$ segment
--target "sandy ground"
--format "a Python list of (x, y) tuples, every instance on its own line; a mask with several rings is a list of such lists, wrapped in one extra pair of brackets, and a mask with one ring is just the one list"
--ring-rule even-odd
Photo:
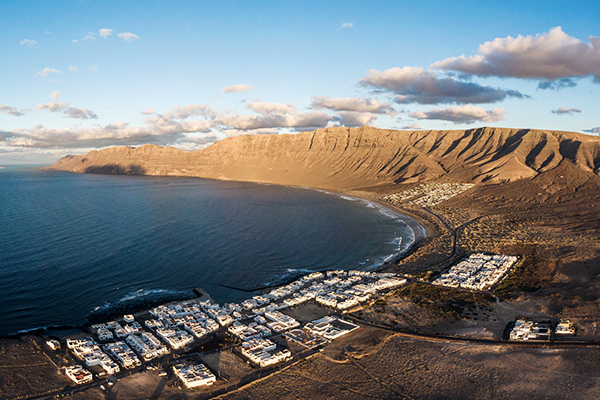
[(6, 339), (0, 341), (0, 399), (10, 399), (22, 395), (28, 395), (41, 394), (64, 387), (71, 381), (64, 375), (59, 373), (57, 366), (41, 351), (33, 338), (27, 336), (22, 339)]
[(352, 348), (356, 345), (356, 338), (348, 338), (345, 347), (342, 341), (336, 343), (336, 351), (329, 349), (281, 373), (222, 397), (228, 399), (269, 399), (276, 398), (299, 399), (386, 399), (390, 398), (411, 399), (519, 399), (532, 398), (553, 399), (576, 398), (597, 398), (600, 394), (600, 349), (581, 348), (571, 349), (548, 349), (542, 348), (522, 349), (500, 346), (431, 342), (404, 339), (398, 336), (387, 336), (378, 344), (368, 346), (368, 350)]

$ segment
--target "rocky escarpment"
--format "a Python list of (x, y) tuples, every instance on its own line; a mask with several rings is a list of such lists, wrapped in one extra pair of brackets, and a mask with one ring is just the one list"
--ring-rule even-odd
[(568, 163), (576, 173), (596, 177), (600, 174), (600, 138), (576, 133), (527, 129), (490, 128), (438, 131), (401, 131), (378, 129), (369, 127), (353, 128), (340, 127), (301, 133), (294, 135), (264, 135), (229, 138), (219, 141), (205, 149), (190, 152), (168, 147), (145, 145), (137, 148), (122, 146), (90, 152), (82, 156), (66, 156), (47, 168), (84, 173), (129, 174), (186, 176), (346, 189), (383, 185), (432, 181), (445, 182), (502, 182), (534, 177)]

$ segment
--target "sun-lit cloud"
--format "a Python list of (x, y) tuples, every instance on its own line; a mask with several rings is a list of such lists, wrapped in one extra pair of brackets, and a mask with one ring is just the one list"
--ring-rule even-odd
[(57, 100), (60, 95), (61, 97), (62, 93), (59, 91), (53, 91), (49, 96), (49, 98), (53, 100)]
[[(595, 83), (600, 83), (600, 37), (588, 37), (588, 43), (568, 35), (559, 26), (551, 29), (548, 33), (538, 34), (534, 36), (523, 36), (499, 38), (486, 42), (478, 47), (478, 55), (453, 57), (432, 64), (431, 68), (453, 71), (484, 77), (506, 77), (543, 80), (540, 84), (540, 88), (561, 88), (551, 84), (556, 81), (567, 78), (583, 78), (591, 76)], [(574, 81), (563, 81), (563, 87), (573, 86)]]
[(390, 112), (394, 109), (391, 103), (379, 101), (374, 99), (364, 98), (330, 98), (326, 96), (314, 96), (311, 104), (311, 108), (316, 109), (328, 109), (338, 111), (346, 111), (363, 112), (376, 113), (380, 114)]
[(37, 72), (35, 75), (37, 76), (48, 77), (52, 74), (61, 74), (63, 73), (59, 70), (53, 68), (49, 68), (47, 67), (42, 70)]
[(189, 118), (193, 116), (214, 117), (217, 115), (217, 110), (204, 104), (194, 104), (190, 105), (182, 106), (178, 105), (172, 110), (161, 115), (165, 118), (170, 120), (177, 119), (185, 119)]
[(449, 121), (459, 124), (470, 124), (477, 121), (482, 122), (496, 122), (504, 119), (505, 110), (501, 108), (497, 108), (487, 111), (484, 108), (471, 105), (465, 105), (461, 106), (456, 106), (443, 109), (438, 109), (427, 111), (417, 111), (409, 114), (412, 118)]
[(0, 111), (4, 113), (5, 114), (15, 116), (21, 116), (26, 115), (22, 112), (25, 110), (20, 110), (15, 107), (6, 105), (0, 105)]
[(571, 115), (575, 113), (581, 113), (581, 110), (576, 108), (573, 108), (569, 109), (565, 107), (560, 107), (560, 108), (550, 111), (555, 114), (564, 115), (566, 114)]
[(63, 113), (63, 117), (67, 118), (82, 119), (96, 119), (98, 118), (97, 114), (92, 111), (85, 108), (75, 107), (68, 107)]
[(49, 102), (47, 103), (39, 103), (36, 108), (39, 110), (47, 110), (51, 112), (59, 112), (64, 111), (69, 107), (70, 103), (66, 102)]
[(253, 86), (254, 85), (242, 84), (234, 84), (236, 85), (226, 86), (222, 91), (223, 93), (238, 92), (243, 92), (252, 90)]
[[(17, 129), (10, 131), (0, 131), (0, 143), (4, 146), (38, 148), (95, 148), (119, 145), (136, 145), (148, 143), (190, 146), (199, 147), (217, 140), (211, 130), (215, 123), (210, 118), (190, 121), (178, 119), (185, 116), (191, 112), (207, 115), (212, 114), (209, 107), (203, 108), (192, 105), (191, 107), (177, 107), (170, 111), (163, 114), (155, 114), (146, 118), (142, 126), (130, 126), (128, 122), (121, 121), (101, 126), (61, 128), (46, 128), (40, 124), (28, 129)], [(92, 112), (84, 108), (69, 107), (69, 103), (63, 103), (58, 106), (39, 105), (40, 110), (53, 108), (57, 111), (64, 111), (64, 117), (89, 119), (94, 117)], [(193, 133), (197, 136), (187, 136)]]
[[(77, 107), (71, 107), (69, 102), (49, 102), (47, 103), (42, 103), (38, 104), (36, 108), (39, 110), (47, 110), (51, 112), (62, 112), (64, 118), (85, 119), (97, 119), (98, 117), (96, 113), (85, 108)], [(53, 92), (53, 94), (58, 93), (60, 96), (60, 92)]]
[(111, 35), (112, 35), (113, 31), (112, 29), (104, 28), (103, 28), (99, 30), (99, 36), (102, 36), (100, 37), (105, 38)]
[(225, 129), (252, 130), (266, 128), (291, 128), (324, 127), (337, 118), (324, 112), (312, 111), (305, 113), (283, 114), (240, 115), (238, 114), (226, 114), (215, 118), (215, 123), (222, 126)]
[(140, 111), (140, 114), (145, 115), (151, 115), (155, 113), (154, 108), (151, 108), (146, 110)]
[(20, 44), (23, 45), (28, 46), (32, 46), (37, 44), (37, 41), (28, 39), (24, 39), (20, 41)]
[(97, 38), (95, 37), (93, 32), (88, 32), (88, 34), (82, 38), (84, 39), (82, 40), (94, 40)]
[(259, 114), (291, 114), (296, 112), (296, 106), (291, 103), (286, 104), (272, 103), (256, 101), (248, 104), (244, 107)]
[(401, 127), (401, 129), (406, 130), (420, 130), (422, 129), (419, 124), (420, 123), (410, 123)]
[(126, 42), (131, 42), (140, 39), (140, 37), (130, 32), (125, 32), (117, 34), (119, 35), (117, 36), (121, 38)]
[(453, 77), (439, 77), (434, 71), (427, 71), (419, 67), (395, 67), (382, 71), (372, 69), (367, 71), (367, 75), (358, 82), (363, 86), (396, 94), (395, 102), (402, 104), (412, 103), (427, 104), (448, 104), (455, 103), (459, 104), (472, 103), (493, 103), (502, 101), (508, 97), (525, 98), (523, 94), (514, 90), (505, 90), (488, 86), (483, 86), (473, 82), (459, 80)]
[(378, 118), (378, 115), (370, 112), (346, 111), (339, 111), (337, 114), (340, 124), (347, 127), (352, 127), (363, 126), (368, 125)]
[(68, 66), (69, 71), (72, 72), (76, 72), (80, 69), (76, 66)]

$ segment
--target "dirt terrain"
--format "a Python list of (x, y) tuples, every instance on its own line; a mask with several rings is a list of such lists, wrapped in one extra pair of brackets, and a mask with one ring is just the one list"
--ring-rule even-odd
[(576, 398), (597, 398), (600, 394), (600, 382), (596, 368), (600, 360), (600, 349), (592, 348), (553, 349), (541, 348), (517, 349), (505, 346), (409, 340), (397, 335), (380, 336), (376, 339), (368, 335), (368, 328), (364, 328), (361, 334), (369, 337), (368, 343), (349, 335), (326, 350), (289, 369), (219, 398), (228, 399), (270, 399), (275, 398), (298, 399), (387, 399), (391, 398), (406, 399), (519, 399), (532, 398), (553, 399)]
[(58, 368), (41, 350), (35, 338), (26, 336), (21, 339), (6, 339), (0, 341), (0, 399), (10, 399), (22, 396), (48, 393), (54, 390), (61, 389), (71, 381), (65, 375), (60, 373)]

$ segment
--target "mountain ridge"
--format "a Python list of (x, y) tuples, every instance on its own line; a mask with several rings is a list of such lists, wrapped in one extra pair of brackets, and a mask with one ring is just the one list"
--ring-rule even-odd
[(573, 163), (576, 172), (586, 175), (600, 176), (600, 138), (571, 132), (528, 129), (494, 128), (485, 127), (466, 130), (401, 131), (368, 127), (352, 128), (339, 127), (305, 132), (297, 134), (242, 136), (223, 139), (204, 149), (189, 151), (149, 144), (138, 147), (121, 146), (91, 151), (87, 155), (63, 157), (47, 168), (82, 173), (94, 173), (185, 176), (345, 189), (404, 183), (441, 182), (506, 182), (535, 177), (557, 167), (563, 162)]

